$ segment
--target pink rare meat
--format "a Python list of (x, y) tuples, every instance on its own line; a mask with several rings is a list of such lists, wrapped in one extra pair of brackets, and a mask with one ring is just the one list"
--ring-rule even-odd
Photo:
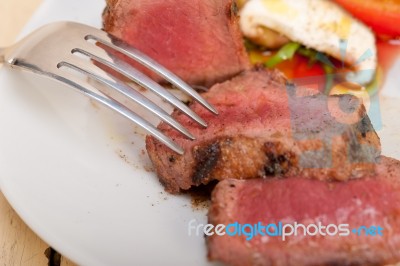
[[(396, 160), (382, 156), (378, 165), (376, 174), (364, 178), (342, 182), (328, 182), (316, 180), (305, 179), (300, 176), (289, 177), (285, 179), (255, 180), (224, 180), (217, 185), (212, 195), (212, 204), (208, 214), (209, 222), (213, 224), (248, 223), (252, 224), (260, 222), (264, 224), (283, 222), (292, 224), (295, 222), (307, 225), (321, 223), (326, 226), (330, 224), (348, 224), (350, 232), (349, 236), (321, 236), (304, 236), (301, 228), (299, 236), (287, 236), (284, 242), (281, 237), (258, 235), (248, 241), (245, 236), (220, 236), (214, 235), (207, 238), (209, 259), (225, 262), (230, 265), (283, 265), (287, 266), (314, 265), (384, 265), (393, 264), (400, 261), (400, 162)], [(374, 235), (366, 235), (364, 228), (359, 236), (350, 231), (361, 226), (381, 228), (381, 236), (376, 229)]]
[[(234, 0), (107, 0), (107, 6), (103, 14), (104, 30), (124, 40), (131, 45), (153, 58), (187, 82), (192, 85), (200, 85), (209, 86), (217, 82), (223, 81), (248, 68), (250, 65), (238, 24), (237, 9)], [(139, 66), (139, 68), (156, 80), (161, 81), (159, 77)], [(138, 67), (137, 63), (130, 63)]]

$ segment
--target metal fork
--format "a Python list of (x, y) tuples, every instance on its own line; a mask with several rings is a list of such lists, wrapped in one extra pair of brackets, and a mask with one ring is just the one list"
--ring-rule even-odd
[(85, 25), (73, 22), (58, 22), (43, 26), (19, 42), (10, 47), (0, 49), (0, 61), (13, 68), (26, 70), (49, 77), (68, 85), (73, 88), (124, 116), (141, 127), (164, 144), (179, 154), (183, 154), (183, 149), (149, 122), (118, 101), (99, 91), (93, 90), (93, 83), (89, 84), (88, 77), (109, 89), (115, 90), (125, 98), (132, 100), (143, 107), (190, 139), (196, 139), (192, 134), (165, 111), (140, 93), (105, 69), (111, 69), (154, 93), (168, 102), (205, 128), (207, 123), (182, 102), (167, 90), (151, 79), (114, 55), (120, 53), (138, 62), (164, 78), (177, 88), (183, 91), (201, 104), (212, 113), (217, 114), (216, 110), (193, 89), (175, 75), (149, 57), (117, 38), (101, 30)]

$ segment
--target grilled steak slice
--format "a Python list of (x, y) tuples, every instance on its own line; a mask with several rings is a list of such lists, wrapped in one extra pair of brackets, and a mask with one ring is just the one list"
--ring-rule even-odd
[[(207, 238), (209, 259), (222, 261), (230, 265), (296, 265), (384, 265), (393, 264), (400, 261), (400, 162), (383, 156), (375, 175), (366, 178), (341, 182), (329, 182), (293, 177), (284, 179), (254, 180), (225, 180), (218, 183), (212, 194), (212, 201), (208, 216), (210, 223), (227, 225), (231, 223), (246, 224), (256, 224), (260, 222), (264, 225), (272, 223), (294, 224), (295, 222), (306, 226), (319, 223), (323, 226), (344, 224), (348, 224), (348, 235), (338, 236), (339, 232), (345, 233), (343, 225), (334, 236), (334, 227), (330, 226), (328, 235), (326, 229), (321, 232), (327, 235), (304, 236), (304, 230), (299, 227), (296, 236), (287, 236), (285, 240), (280, 236), (269, 235), (263, 236), (259, 234), (248, 241), (245, 236), (213, 235)], [(228, 231), (234, 233), (234, 227)]]
[(375, 162), (380, 153), (380, 143), (379, 138), (374, 130), (362, 104), (357, 98), (347, 95), (329, 97), (289, 85), (280, 73), (274, 71), (270, 72), (260, 69), (245, 72), (229, 81), (215, 85), (207, 92), (202, 95), (220, 111), (218, 116), (212, 115), (197, 103), (191, 104), (191, 108), (205, 119), (209, 125), (207, 129), (201, 128), (180, 112), (174, 112), (173, 116), (195, 135), (196, 141), (188, 140), (165, 124), (160, 124), (159, 128), (185, 149), (185, 153), (182, 157), (167, 148), (149, 135), (146, 141), (147, 150), (162, 184), (164, 184), (167, 191), (174, 193), (215, 180), (221, 180), (229, 178), (247, 179), (280, 175), (293, 175), (301, 173), (304, 177), (343, 180), (362, 176), (366, 172), (374, 170)]
[[(103, 14), (104, 30), (120, 38), (153, 58), (190, 84), (209, 86), (217, 82), (226, 80), (250, 66), (247, 54), (244, 47), (240, 30), (238, 25), (237, 10), (233, 0), (112, 0), (107, 0), (107, 6)], [(156, 80), (160, 81), (160, 78), (137, 64), (131, 61), (132, 65), (136, 66)]]

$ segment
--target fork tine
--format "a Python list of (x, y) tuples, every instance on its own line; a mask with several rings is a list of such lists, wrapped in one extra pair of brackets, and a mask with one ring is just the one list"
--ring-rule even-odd
[(59, 63), (59, 66), (67, 67), (79, 72), (105, 85), (114, 89), (123, 95), (134, 101), (151, 112), (159, 118), (164, 121), (190, 139), (194, 140), (195, 138), (188, 130), (175, 120), (166, 112), (158, 106), (144, 96), (138, 92), (117, 79), (115, 81), (111, 81), (106, 77), (111, 77), (99, 68), (91, 64), (90, 62), (85, 64), (80, 60), (69, 59), (68, 62), (64, 61)]
[(188, 85), (178, 77), (149, 57), (136, 49), (130, 46), (123, 41), (109, 34), (106, 33), (102, 34), (103, 38), (100, 38), (94, 35), (90, 34), (85, 37), (85, 39), (97, 41), (107, 46), (116, 50), (121, 53), (138, 62), (157, 73), (163, 77), (174, 85), (182, 90), (188, 94), (210, 111), (215, 114), (218, 114), (217, 110)]
[[(80, 53), (94, 60), (111, 68), (115, 71), (134, 81), (134, 82), (143, 87), (148, 89), (171, 104), (182, 112), (190, 117), (195, 121), (204, 127), (207, 127), (207, 123), (201, 118), (191, 109), (172, 94), (144, 74), (134, 68), (122, 60), (119, 59), (111, 54), (109, 54), (103, 49), (97, 46), (89, 44), (91, 46), (87, 46), (83, 49), (79, 48), (73, 49), (72, 53)], [(104, 58), (109, 58), (113, 59), (110, 61)]]
[(157, 128), (137, 114), (131, 110), (120, 103), (110, 98), (101, 95), (87, 88), (87, 82), (77, 78), (75, 78), (71, 75), (66, 75), (69, 73), (62, 73), (62, 71), (58, 71), (58, 75), (53, 75), (52, 77), (63, 83), (73, 87), (88, 97), (98, 102), (122, 115), (145, 130), (151, 135), (171, 149), (181, 155), (184, 153), (184, 150), (172, 140), (161, 132)]

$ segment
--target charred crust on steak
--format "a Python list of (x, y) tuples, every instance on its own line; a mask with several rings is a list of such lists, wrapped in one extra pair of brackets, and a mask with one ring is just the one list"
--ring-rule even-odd
[(235, 1), (232, 1), (232, 3), (228, 5), (226, 10), (226, 14), (228, 18), (228, 19), (233, 20), (231, 19), (236, 19), (238, 15), (239, 10), (237, 5)]
[(290, 169), (296, 165), (297, 158), (295, 154), (289, 151), (285, 150), (280, 142), (271, 142), (269, 141), (264, 143), (264, 151), (267, 159), (264, 167), (264, 171), (266, 176), (273, 176), (286, 174)]
[(199, 146), (194, 147), (194, 157), (196, 161), (196, 166), (192, 178), (192, 180), (195, 185), (199, 185), (202, 183), (206, 183), (209, 178), (210, 174), (217, 164), (220, 157), (221, 151), (219, 141), (216, 141), (204, 146), (199, 147)]
[(357, 125), (357, 129), (360, 131), (363, 138), (366, 138), (367, 134), (367, 133), (372, 132), (374, 133), (375, 132), (371, 122), (368, 116), (365, 115)]
[[(290, 151), (284, 144), (278, 141), (273, 141), (261, 142), (245, 136), (227, 137), (218, 137), (200, 146), (194, 146), (193, 151), (195, 162), (195, 167), (192, 176), (192, 181), (194, 185), (207, 184), (210, 180), (215, 179), (220, 180), (224, 179), (226, 175), (237, 175), (236, 178), (244, 179), (248, 179), (260, 177), (275, 176), (283, 175), (288, 173), (290, 169), (298, 169), (298, 159), (295, 153)], [(241, 160), (236, 158), (240, 158), (245, 154), (247, 160)], [(242, 153), (247, 150), (251, 150), (253, 152), (248, 152)]]
[(119, 0), (106, 0), (107, 5), (106, 6), (103, 11), (102, 15), (103, 21), (103, 29), (107, 31), (108, 30), (110, 30), (114, 28), (114, 23), (115, 19), (114, 14), (114, 9), (118, 1)]
[(176, 159), (174, 155), (170, 155), (172, 156), (169, 156), (168, 161), (169, 159), (169, 162), (173, 163), (177, 160)]
[[(349, 132), (350, 138), (349, 136), (348, 151), (348, 158), (351, 163), (376, 163), (376, 157), (379, 156), (380, 151), (378, 150), (372, 145), (364, 143), (361, 143), (359, 139), (355, 136), (357, 132), (351, 131)], [(372, 156), (375, 154), (377, 156)]]

